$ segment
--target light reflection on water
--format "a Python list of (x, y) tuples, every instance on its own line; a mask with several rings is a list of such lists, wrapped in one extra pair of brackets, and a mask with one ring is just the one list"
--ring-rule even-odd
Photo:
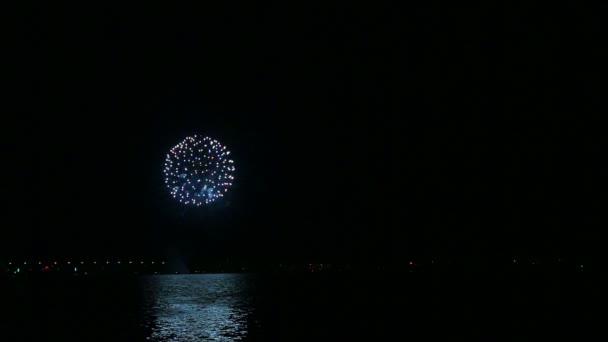
[(249, 293), (250, 276), (241, 274), (206, 274), (202, 275), (175, 275), (153, 276), (146, 278), (144, 287), (146, 304), (144, 325), (151, 331), (148, 341), (239, 341), (244, 339), (248, 333), (249, 324), (252, 319), (253, 307), (252, 299)]

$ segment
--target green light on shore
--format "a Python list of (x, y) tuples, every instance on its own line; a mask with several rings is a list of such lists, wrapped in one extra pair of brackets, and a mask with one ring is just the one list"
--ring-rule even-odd
[(20, 272), (20, 268), (17, 268), (16, 273), (19, 273)]
[(74, 272), (77, 272), (77, 267), (75, 267), (74, 270)]

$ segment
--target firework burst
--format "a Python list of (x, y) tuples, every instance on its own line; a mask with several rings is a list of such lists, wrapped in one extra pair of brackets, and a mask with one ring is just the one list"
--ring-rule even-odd
[(165, 183), (171, 195), (185, 205), (198, 206), (212, 203), (222, 198), (233, 184), (235, 167), (233, 160), (229, 159), (230, 153), (224, 145), (213, 139), (196, 135), (186, 138), (170, 150), (166, 157), (164, 168)]

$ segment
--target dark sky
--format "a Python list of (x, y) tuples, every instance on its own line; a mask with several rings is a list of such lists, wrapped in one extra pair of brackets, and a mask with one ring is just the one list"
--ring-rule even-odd
[[(173, 248), (194, 255), (307, 256), (372, 258), (411, 255), (588, 254), (600, 250), (601, 226), (605, 226), (604, 135), (598, 122), (603, 111), (600, 66), (606, 55), (599, 13), (581, 6), (542, 8), (533, 4), (499, 8), (447, 7), (436, 5), (370, 5), (360, 8), (350, 2), (294, 5), (227, 2), (193, 7), (171, 4), (124, 7), (62, 7), (56, 4), (27, 10), (16, 29), (14, 107), (5, 106), (3, 143), (2, 249), (6, 255), (159, 255)], [(185, 136), (196, 133), (212, 136), (232, 149), (237, 168), (235, 186), (223, 206), (184, 212), (163, 189), (161, 169), (165, 153)]]

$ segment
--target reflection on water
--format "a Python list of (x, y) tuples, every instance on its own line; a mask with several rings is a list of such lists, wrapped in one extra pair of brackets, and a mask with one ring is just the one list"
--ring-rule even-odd
[[(418, 340), (415, 336), (421, 334), (428, 340), (444, 340), (443, 333), (469, 341), (498, 340), (551, 340), (546, 332), (553, 332), (557, 338), (565, 333), (589, 334), (591, 325), (602, 327), (595, 310), (589, 310), (589, 304), (597, 302), (604, 292), (604, 287), (596, 286), (597, 278), (563, 274), (512, 274), (497, 281), (484, 274), (441, 273), (435, 274), (414, 273), (402, 274), (309, 274), (236, 275), (174, 275), (147, 277), (68, 277), (41, 279), (12, 279), (0, 284), (0, 341), (259, 341), (381, 341)], [(509, 310), (517, 313), (505, 319), (496, 319)], [(608, 339), (579, 338), (578, 340), (604, 340)]]
[(247, 335), (251, 324), (256, 324), (252, 317), (253, 309), (252, 299), (249, 293), (250, 280), (248, 275), (236, 274), (206, 274), (204, 275), (155, 276), (146, 279), (144, 287), (146, 304), (144, 324), (151, 332), (147, 340), (158, 341), (235, 341), (243, 340)]

